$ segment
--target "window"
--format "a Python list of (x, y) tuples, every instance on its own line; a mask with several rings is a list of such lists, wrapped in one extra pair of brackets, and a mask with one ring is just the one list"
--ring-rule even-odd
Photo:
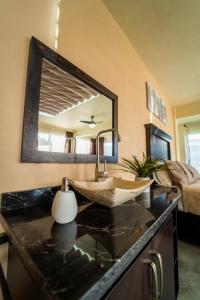
[(112, 156), (112, 143), (110, 142), (105, 142), (104, 145), (104, 155), (107, 156)]
[(65, 142), (65, 135), (63, 134), (64, 135), (53, 133), (38, 132), (38, 150), (40, 151), (55, 152), (59, 152), (63, 153), (64, 152)]
[(195, 167), (200, 173), (200, 133), (196, 133), (192, 134), (189, 133), (186, 137), (187, 156), (188, 163)]
[(89, 154), (90, 152), (90, 141), (85, 139), (80, 138), (76, 138), (76, 153), (83, 154)]

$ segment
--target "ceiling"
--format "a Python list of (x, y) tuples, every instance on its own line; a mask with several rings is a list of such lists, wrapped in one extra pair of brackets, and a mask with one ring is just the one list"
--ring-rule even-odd
[(176, 120), (178, 125), (182, 125), (188, 123), (199, 122), (200, 120), (200, 115), (196, 115), (194, 116), (190, 116), (182, 118), (180, 118)]
[(41, 81), (40, 92), (40, 100), (39, 111), (53, 116), (57, 115), (67, 110), (69, 110), (94, 98), (99, 96), (99, 93), (91, 87), (86, 84), (70, 74), (49, 61), (43, 58), (42, 67)]
[(108, 9), (126, 34), (136, 50), (168, 98), (174, 106), (180, 105), (191, 102), (200, 101), (200, 1), (198, 0), (112, 0), (103, 0)]
[[(104, 95), (100, 95), (100, 96), (82, 104), (74, 107), (71, 110), (65, 111), (54, 116), (39, 115), (39, 120), (40, 124), (45, 125), (45, 124), (49, 126), (54, 127), (66, 129), (71, 130), (77, 130), (83, 128), (89, 128), (87, 124), (81, 123), (80, 120), (85, 120), (90, 121), (93, 114), (96, 122), (103, 122), (103, 126), (109, 122), (110, 126), (112, 125), (112, 101)], [(101, 126), (97, 126), (97, 130), (98, 128)]]

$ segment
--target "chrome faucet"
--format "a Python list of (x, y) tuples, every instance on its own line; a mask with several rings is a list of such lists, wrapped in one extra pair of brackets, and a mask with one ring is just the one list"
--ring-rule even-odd
[(117, 141), (120, 142), (121, 140), (121, 136), (120, 138), (119, 132), (117, 128), (112, 128), (110, 129), (109, 129), (101, 131), (97, 134), (96, 141), (96, 160), (95, 177), (95, 181), (100, 181), (101, 178), (107, 178), (109, 175), (108, 171), (106, 169), (106, 159), (104, 162), (104, 166), (103, 170), (102, 170), (100, 162), (99, 145), (99, 139), (102, 134), (110, 132), (114, 132), (116, 135)]
[(75, 155), (76, 151), (76, 139), (73, 135), (73, 137), (70, 137), (66, 138), (65, 143), (64, 149), (65, 151), (68, 142), (73, 140), (74, 142), (74, 146), (73, 144), (74, 148), (73, 146), (73, 151), (72, 151)]

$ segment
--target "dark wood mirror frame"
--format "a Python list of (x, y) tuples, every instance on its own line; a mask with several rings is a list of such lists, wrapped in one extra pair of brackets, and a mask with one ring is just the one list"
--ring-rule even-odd
[(171, 160), (171, 145), (172, 137), (168, 134), (162, 130), (151, 123), (147, 124), (145, 124), (146, 134), (146, 152), (147, 156), (151, 156), (153, 159), (164, 160)]
[[(27, 77), (24, 112), (23, 133), (21, 155), (21, 162), (38, 163), (92, 163), (96, 162), (96, 155), (76, 154), (58, 153), (54, 152), (38, 151), (38, 118), (40, 94), (40, 90), (42, 66), (42, 59), (45, 58), (52, 63), (76, 77), (110, 99), (112, 102), (112, 127), (118, 128), (118, 97), (105, 87), (74, 65), (57, 53), (32, 36), (30, 43), (28, 68)], [(104, 159), (109, 163), (116, 163), (118, 160), (118, 143), (116, 138), (113, 133), (113, 143), (112, 156), (104, 156)]]

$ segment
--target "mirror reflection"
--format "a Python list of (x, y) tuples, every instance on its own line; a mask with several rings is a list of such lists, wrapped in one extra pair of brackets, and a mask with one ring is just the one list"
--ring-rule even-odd
[[(72, 154), (83, 154), (96, 155), (96, 136), (99, 131), (113, 127), (112, 113), (113, 109), (113, 101), (74, 76), (43, 58), (42, 67), (39, 108), (38, 129), (38, 151), (56, 152)], [(112, 132), (100, 138), (100, 155), (112, 156)]]

